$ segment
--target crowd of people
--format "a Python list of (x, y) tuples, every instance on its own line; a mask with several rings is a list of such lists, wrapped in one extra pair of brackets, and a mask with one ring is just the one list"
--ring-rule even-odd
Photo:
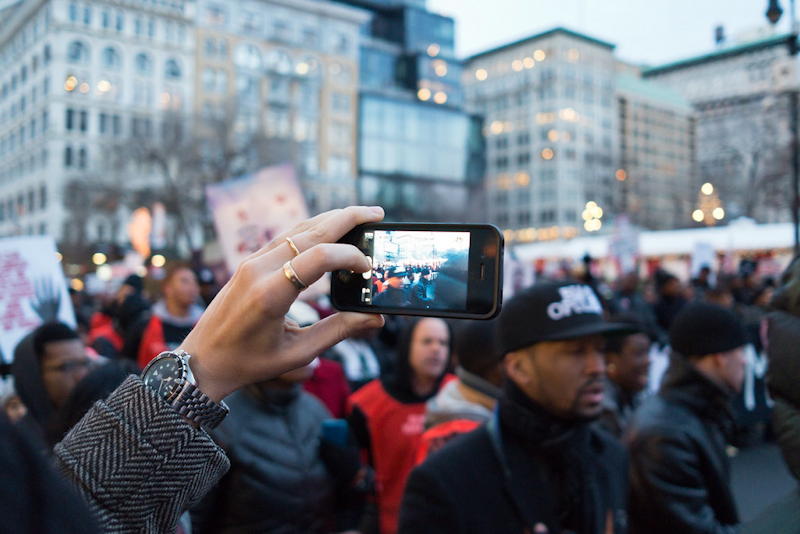
[[(371, 268), (360, 253), (333, 243), (357, 223), (380, 221), (380, 209), (353, 208), (317, 216), (248, 258), (223, 288), (200, 283), (197, 271), (179, 263), (168, 269), (155, 294), (149, 281), (130, 275), (113, 295), (97, 298), (73, 294), (78, 328), (46, 321), (19, 343), (0, 397), (0, 460), (7, 469), (0, 506), (8, 532), (177, 532), (548, 533), (800, 533), (800, 491), (796, 490), (752, 521), (742, 524), (731, 492), (728, 447), (742, 438), (734, 408), (746, 370), (745, 346), (769, 351), (768, 385), (774, 403), (772, 420), (764, 419), (796, 479), (800, 472), (800, 259), (779, 279), (760, 278), (749, 262), (733, 277), (704, 268), (688, 284), (661, 270), (647, 281), (632, 273), (610, 284), (584, 274), (557, 281), (543, 277), (505, 301), (500, 317), (487, 322), (334, 313), (324, 295), (302, 293), (291, 281), (291, 271), (307, 283), (342, 267), (362, 273)], [(190, 354), (197, 386), (214, 402), (224, 401), (230, 411), (217, 428), (200, 428), (151, 392), (137, 375), (158, 353), (181, 349)], [(408, 297), (434, 275), (429, 268), (407, 269), (374, 269), (378, 297), (396, 287)], [(659, 385), (651, 384), (650, 357), (653, 346), (670, 346), (669, 365)], [(326, 254), (305, 253), (320, 246)]]
[(438, 274), (435, 266), (378, 265), (372, 272), (372, 287), (373, 303), (378, 306), (391, 307), (404, 307), (409, 306), (420, 309), (430, 308), (434, 300), (435, 292), (435, 280)]

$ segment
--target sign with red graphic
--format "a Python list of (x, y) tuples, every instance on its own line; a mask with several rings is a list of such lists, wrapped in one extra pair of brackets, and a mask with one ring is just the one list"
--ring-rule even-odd
[(76, 323), (64, 276), (56, 256), (56, 250), (53, 238), (46, 236), (0, 239), (0, 360), (10, 362), (17, 343), (34, 328), (43, 322), (60, 321), (74, 327)]

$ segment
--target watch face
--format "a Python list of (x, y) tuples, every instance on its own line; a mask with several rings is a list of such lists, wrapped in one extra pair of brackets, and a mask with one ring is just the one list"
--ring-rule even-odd
[(166, 399), (174, 389), (175, 385), (179, 383), (183, 377), (182, 367), (181, 363), (177, 358), (171, 357), (166, 357), (154, 363), (148, 370), (143, 380), (146, 385), (156, 391), (159, 396)]

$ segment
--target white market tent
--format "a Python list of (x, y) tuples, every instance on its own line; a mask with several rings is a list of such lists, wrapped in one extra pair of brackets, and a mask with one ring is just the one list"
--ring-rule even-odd
[[(691, 255), (699, 242), (711, 247), (716, 252), (741, 252), (765, 250), (789, 250), (793, 247), (794, 239), (793, 227), (792, 223), (758, 224), (749, 219), (739, 219), (726, 226), (662, 231), (643, 231), (639, 233), (639, 254), (643, 257), (658, 257), (672, 255)], [(610, 235), (581, 237), (570, 240), (561, 240), (517, 245), (513, 247), (515, 254), (519, 260), (551, 259), (580, 259), (587, 253), (594, 258), (603, 258), (609, 256), (609, 245), (614, 236)]]

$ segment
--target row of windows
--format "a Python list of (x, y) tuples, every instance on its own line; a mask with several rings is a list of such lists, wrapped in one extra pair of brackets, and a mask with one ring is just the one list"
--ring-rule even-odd
[[(39, 69), (40, 61), (38, 55), (34, 55), (31, 60), (30, 67), (30, 78), (29, 75), (29, 68), (27, 64), (23, 64), (20, 68), (18, 73), (16, 72), (10, 75), (8, 81), (4, 82), (0, 88), (0, 101), (4, 100), (19, 89), (22, 89), (29, 79), (36, 75)], [(51, 60), (51, 50), (49, 45), (45, 45), (42, 56), (42, 61), (43, 65), (48, 65)]]
[(36, 139), (40, 135), (44, 135), (47, 131), (49, 127), (49, 113), (44, 111), (37, 117), (33, 117), (26, 123), (21, 125), (6, 135), (0, 138), (0, 157), (13, 153), (17, 150), (22, 148), (25, 144)]
[(16, 158), (15, 161), (0, 170), (0, 183), (4, 183), (21, 179), (35, 172), (38, 168), (45, 169), (48, 163), (49, 154), (48, 150), (43, 148), (40, 152), (36, 152)]
[(88, 152), (86, 146), (78, 146), (74, 147), (71, 145), (67, 145), (64, 149), (63, 166), (67, 169), (86, 169), (88, 165)]
[[(538, 222), (544, 224), (557, 222), (556, 220), (558, 212), (554, 209), (547, 209), (539, 212), (538, 217)], [(533, 223), (533, 218), (531, 212), (524, 211), (517, 214), (514, 219), (516, 226), (527, 226)], [(576, 223), (578, 221), (577, 214), (574, 210), (564, 210), (563, 215), (562, 224)], [(501, 226), (508, 226), (512, 219), (508, 213), (499, 213), (496, 217), (497, 224)]]
[[(88, 64), (90, 61), (90, 49), (88, 45), (82, 41), (77, 40), (70, 42), (67, 48), (67, 58), (70, 63), (77, 64)], [(120, 71), (123, 66), (123, 57), (121, 52), (116, 47), (108, 46), (101, 51), (101, 60), (102, 66), (106, 69), (114, 71)], [(150, 55), (141, 51), (134, 57), (134, 63), (136, 71), (139, 75), (148, 76), (153, 73), (153, 61)], [(180, 63), (176, 58), (168, 58), (164, 64), (164, 76), (168, 79), (180, 79), (182, 75), (182, 71)]]
[[(91, 26), (93, 22), (93, 8), (90, 4), (81, 5), (72, 1), (68, 6), (68, 18), (70, 22), (87, 26)], [(100, 13), (99, 19), (101, 29), (112, 30), (122, 33), (125, 29), (125, 14), (121, 11), (112, 11), (104, 8)], [(133, 33), (138, 37), (148, 37), (152, 39), (156, 37), (157, 29), (156, 19), (136, 16), (133, 23)], [(164, 23), (164, 39), (169, 42), (182, 43), (186, 38), (187, 26), (167, 19)]]
[[(322, 33), (319, 28), (312, 26), (294, 28), (290, 19), (283, 19), (276, 15), (272, 8), (269, 13), (258, 12), (247, 9), (238, 9), (239, 17), (237, 31), (246, 34), (256, 35), (260, 37), (265, 36), (270, 40), (290, 44), (300, 44), (307, 49), (329, 49), (333, 54), (348, 55), (354, 50), (354, 44), (348, 34), (340, 32), (336, 32), (329, 36), (329, 40), (322, 42)], [(231, 18), (228, 11), (228, 6), (220, 3), (207, 5), (202, 16), (204, 24), (217, 27), (228, 25)]]
[(37, 188), (31, 188), (26, 192), (21, 192), (15, 197), (7, 198), (4, 202), (0, 201), (0, 223), (8, 219), (12, 221), (23, 215), (34, 213), (46, 209), (48, 200), (46, 184), (42, 184)]

